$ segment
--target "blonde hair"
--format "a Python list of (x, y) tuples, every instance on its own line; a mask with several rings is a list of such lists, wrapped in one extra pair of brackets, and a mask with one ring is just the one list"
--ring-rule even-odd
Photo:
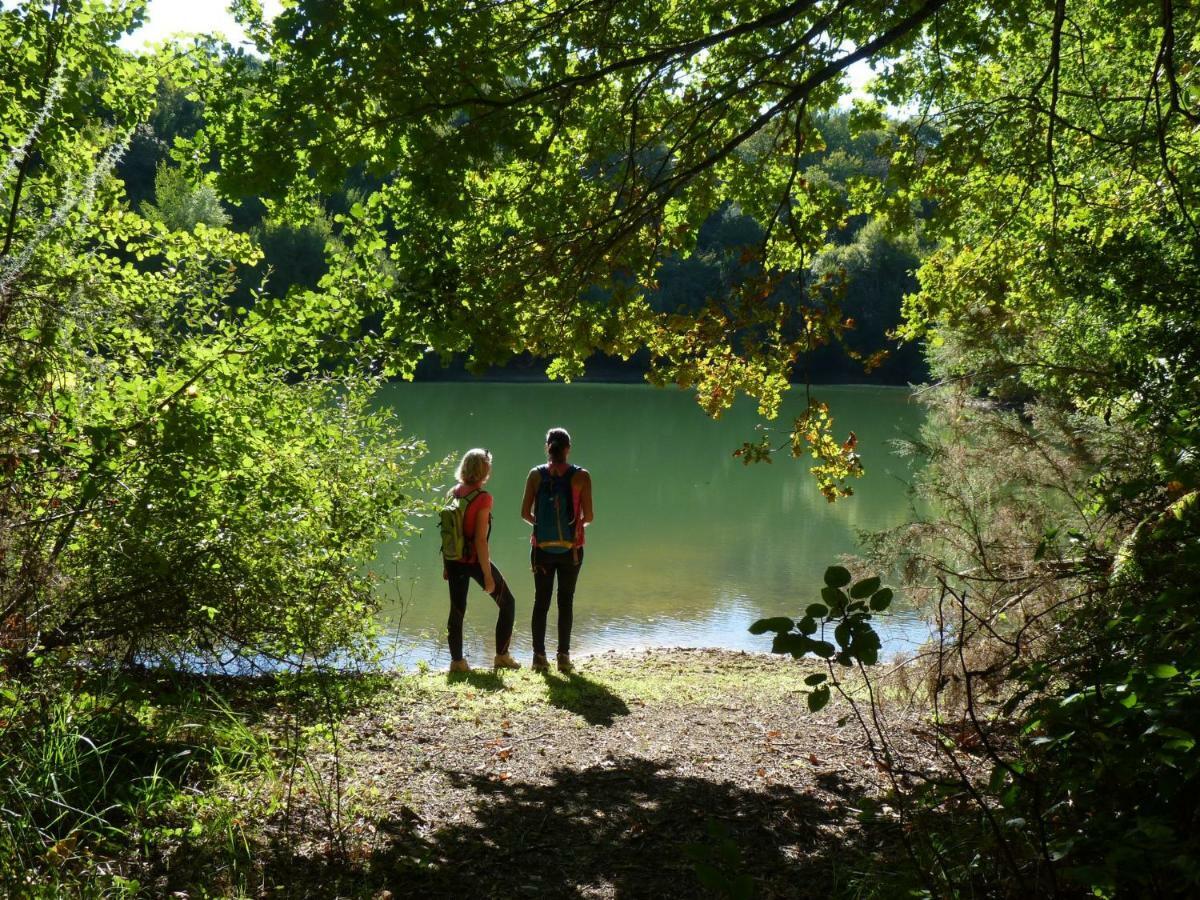
[(478, 483), (488, 476), (491, 470), (492, 456), (488, 450), (479, 448), (469, 450), (465, 453), (455, 472), (455, 476), (458, 482), (465, 484)]

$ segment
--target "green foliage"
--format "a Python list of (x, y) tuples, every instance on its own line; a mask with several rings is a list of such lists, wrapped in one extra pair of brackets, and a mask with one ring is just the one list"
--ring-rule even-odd
[(417, 483), (413, 469), (422, 447), (391, 436), (391, 416), (369, 410), (370, 385), (289, 384), (236, 371), (227, 380), (215, 371), (191, 384), (135, 446), (106, 458), (126, 487), (126, 494), (89, 517), (61, 558), (64, 570), (90, 573), (85, 612), (52, 624), (63, 639), (117, 640), (133, 647), (158, 650), (266, 653), (274, 658), (293, 659), (369, 645), (376, 599), (367, 576), (358, 572), (358, 563), (400, 524), (396, 515)]
[[(911, 832), (933, 889), (1158, 894), (1194, 889), (1196, 764), (1195, 497), (1200, 485), (1200, 347), (1193, 319), (1199, 290), (1200, 24), (1195, 7), (1121, 2), (1040, 5), (924, 2), (597, 5), (559, 2), (406, 6), (297, 0), (270, 24), (250, 23), (262, 60), (200, 41), (187, 55), (134, 58), (116, 47), (142, 6), (66, 0), (5, 6), (0, 21), (0, 541), (0, 648), (15, 684), (50, 666), (243, 656), (292, 662), (367, 652), (373, 596), (357, 560), (418, 513), (420, 447), (369, 407), (370, 372), (408, 377), (429, 347), (482, 368), (526, 352), (549, 360), (552, 377), (577, 377), (590, 353), (649, 355), (653, 383), (689, 386), (714, 417), (744, 393), (772, 418), (793, 375), (856, 328), (869, 343), (888, 329), (871, 279), (897, 284), (923, 258), (901, 335), (928, 343), (937, 390), (923, 497), (937, 514), (886, 540), (918, 595), (937, 600), (942, 630), (929, 694), (935, 745), (958, 774), (914, 796), (928, 832)], [(167, 793), (112, 793), (96, 766), (153, 740), (103, 702), (70, 703), (61, 687), (44, 691), (38, 719), (13, 695), (7, 766), (22, 813), (7, 846), (57, 860), (96, 809), (160, 808)], [(891, 604), (892, 590), (833, 566), (803, 617), (756, 622), (781, 652), (827, 659), (829, 674), (808, 680), (810, 710), (829, 702), (837, 664), (868, 667), (880, 652), (871, 617)], [(827, 498), (844, 497), (861, 471), (854, 436), (835, 438), (829, 410), (812, 401), (783, 446), (808, 457)], [(886, 54), (876, 98), (838, 116), (843, 71), (858, 57)], [(906, 122), (885, 123), (880, 101), (922, 111)], [(766, 438), (741, 449), (746, 461), (772, 458)], [(132, 150), (124, 175), (140, 187), (126, 195), (112, 172)], [(37, 798), (56, 798), (83, 819), (61, 818)]]
[(844, 442), (839, 442), (832, 434), (833, 421), (827, 404), (811, 400), (808, 410), (794, 422), (792, 436), (792, 455), (798, 458), (806, 452), (817, 463), (809, 469), (822, 493), (831, 504), (841, 497), (849, 496), (854, 492), (848, 483), (849, 479), (861, 477), (864, 471), (857, 450), (857, 437), (852, 431)]
[[(1200, 184), (1196, 68), (1200, 22), (1194, 9), (1171, 4), (1077, 3), (1048, 6), (1011, 21), (1000, 11), (972, 29), (977, 49), (947, 66), (942, 52), (915, 52), (897, 66), (883, 88), (891, 100), (918, 94), (938, 107), (935, 142), (904, 131), (891, 156), (890, 181), (937, 204), (927, 232), (940, 242), (918, 271), (920, 288), (906, 299), (906, 337), (927, 340), (934, 377), (947, 386), (931, 397), (940, 433), (923, 441), (931, 459), (922, 493), (936, 514), (892, 537), (917, 592), (946, 605), (930, 698), (938, 710), (938, 748), (961, 773), (952, 786), (927, 784), (919, 808), (935, 838), (924, 845), (931, 872), (956, 884), (1003, 884), (1013, 894), (1088, 892), (1103, 896), (1190, 895), (1196, 891), (1196, 826), (1189, 799), (1197, 790), (1194, 687), (1195, 526), (1185, 509), (1198, 486), (1192, 449), (1200, 438), (1200, 346), (1193, 320), (1200, 283), (1195, 192)], [(978, 801), (950, 815), (963, 790)]]
[[(812, 263), (832, 236), (858, 228), (889, 163), (879, 153), (889, 132), (877, 107), (863, 105), (850, 117), (836, 113), (849, 46), (900, 48), (914, 42), (941, 2), (859, 5), (852, 15), (833, 2), (733, 10), (720, 4), (656, 5), (651, 14), (571, 4), (519, 3), (393, 10), (386, 5), (336, 9), (323, 0), (304, 0), (254, 30), (266, 63), (211, 66), (197, 82), (206, 104), (205, 142), (220, 150), (223, 182), (229, 192), (260, 191), (286, 202), (340, 186), (349, 173), (363, 167), (383, 182), (334, 220), (340, 241), (320, 289), (337, 316), (328, 325), (380, 359), (387, 374), (408, 377), (426, 350), (467, 356), (467, 368), (478, 372), (522, 353), (549, 360), (550, 377), (576, 378), (593, 352), (624, 358), (647, 350), (652, 383), (694, 387), (704, 411), (719, 416), (741, 393), (753, 397), (769, 419), (804, 360), (854, 326), (843, 313), (835, 262), (813, 274)], [(739, 244), (706, 255), (701, 232), (727, 211), (755, 225)], [(830, 499), (842, 496), (840, 471), (821, 481)], [(904, 273), (889, 270), (889, 283), (903, 282)], [(893, 321), (863, 337), (870, 341)]]
[(1195, 739), (1200, 730), (1200, 635), (1195, 600), (1200, 565), (1200, 495), (1193, 492), (1144, 524), (1129, 540), (1128, 555), (1109, 592), (1070, 620), (1063, 646), (1076, 648), (1057, 661), (1035, 661), (1014, 671), (1022, 692), (1034, 698), (1022, 716), (1023, 740), (1028, 745), (1028, 777), (1005, 780), (1004, 802), (1011, 815), (1029, 814), (1036, 802), (1055, 810), (1055, 853), (1069, 881), (1111, 893), (1157, 890), (1166, 885), (1184, 894), (1200, 889), (1200, 833), (1194, 825), (1193, 793), (1200, 780), (1200, 758)]
[(913, 341), (897, 347), (891, 339), (903, 321), (894, 299), (910, 293), (918, 287), (914, 274), (927, 250), (910, 230), (894, 232), (884, 219), (876, 217), (869, 220), (854, 232), (852, 241), (830, 246), (813, 260), (812, 270), (815, 277), (833, 276), (845, 281), (845, 292), (840, 302), (841, 311), (853, 325), (839, 343), (816, 351), (807, 365), (827, 381), (837, 377), (849, 381), (861, 381), (864, 372), (892, 382), (918, 383), (927, 377), (918, 346)]
[[(0, 12), (0, 45), (22, 51), (3, 54), (0, 185), (0, 362), (0, 662), (6, 677), (0, 703), (0, 879), (19, 890), (137, 892), (161, 877), (160, 865), (181, 848), (218, 863), (226, 882), (201, 881), (216, 892), (241, 890), (236, 878), (271, 805), (241, 783), (242, 773), (260, 783), (271, 779), (268, 742), (208, 693), (140, 685), (123, 675), (139, 664), (195, 668), (230, 665), (306, 669), (326, 659), (346, 666), (372, 656), (376, 576), (362, 567), (381, 542), (406, 533), (424, 506), (413, 497), (427, 485), (421, 442), (403, 437), (389, 413), (372, 408), (373, 377), (352, 373), (334, 378), (316, 371), (330, 340), (326, 305), (300, 290), (279, 297), (254, 289), (241, 304), (234, 294), (261, 255), (247, 235), (230, 232), (221, 205), (194, 166), (158, 170), (156, 205), (133, 212), (113, 171), (137, 128), (154, 110), (164, 70), (193, 65), (172, 57), (128, 57), (114, 43), (136, 20), (136, 4), (28, 3)], [(340, 710), (345, 698), (325, 689), (320, 709)]]
[[(309, 222), (292, 223), (267, 220), (255, 234), (256, 241), (264, 256), (253, 274), (266, 275), (265, 291), (272, 296), (285, 296), (292, 287), (309, 290), (317, 288), (328, 269), (326, 258), (328, 243), (334, 239), (331, 222), (322, 215)], [(244, 288), (253, 288), (257, 280), (248, 274)]]
[[(56, 40), (33, 34), (24, 74), (31, 81), (50, 55), (81, 41), (99, 42), (95, 66), (45, 96), (43, 110), (26, 109), (27, 140), (10, 160), (17, 176), (3, 183), (5, 206), (15, 210), (0, 263), (0, 396), (6, 565), (0, 571), (9, 649), (18, 656), (36, 648), (68, 647), (127, 661), (144, 654), (261, 654), (287, 661), (369, 647), (374, 591), (359, 561), (405, 527), (406, 515), (422, 509), (411, 497), (424, 483), (416, 468), (424, 447), (397, 435), (394, 421), (368, 404), (373, 381), (353, 374), (334, 381), (306, 374), (328, 339), (321, 303), (303, 293), (280, 299), (256, 295), (253, 310), (230, 304), (241, 270), (259, 258), (248, 238), (228, 231), (210, 188), (194, 189), (177, 170), (160, 170), (158, 205), (151, 220), (128, 210), (110, 170), (133, 124), (151, 108), (154, 73), (148, 64), (104, 50), (126, 13), (30, 8), (3, 14), (5, 28), (49, 28)], [(106, 130), (70, 117), (77, 93), (98, 82), (141, 106), (105, 106), (117, 124)], [(80, 159), (94, 166), (80, 175)]]
[(223, 208), (214, 186), (207, 183), (192, 184), (181, 169), (160, 165), (155, 178), (155, 200), (153, 204), (144, 201), (141, 207), (142, 217), (149, 221), (161, 223), (170, 231), (193, 231), (198, 224), (221, 229), (229, 224), (230, 218)]
[[(118, 163), (117, 168), (131, 206), (139, 210), (142, 203), (153, 203), (155, 199), (155, 181), (160, 170), (170, 162), (171, 151), (177, 138), (192, 139), (202, 124), (202, 107), (184, 85), (176, 80), (169, 69), (159, 73), (153, 110), (148, 121), (141, 124), (135, 131), (128, 151)], [(187, 159), (180, 162), (195, 163), (195, 159)]]
[[(807, 701), (810, 711), (817, 712), (829, 702), (832, 693), (827, 678), (833, 675), (832, 662), (844, 667), (875, 665), (882, 645), (878, 633), (872, 624), (872, 612), (884, 612), (890, 605), (893, 594), (892, 589), (881, 587), (880, 577), (872, 576), (855, 581), (847, 568), (837, 565), (826, 568), (820, 602), (810, 604), (798, 620), (776, 617), (758, 620), (749, 629), (752, 634), (774, 633), (771, 651), (778, 654), (788, 654), (797, 659), (811, 655), (830, 663), (830, 676), (817, 672), (804, 680), (810, 688)], [(826, 639), (831, 633), (833, 641)]]

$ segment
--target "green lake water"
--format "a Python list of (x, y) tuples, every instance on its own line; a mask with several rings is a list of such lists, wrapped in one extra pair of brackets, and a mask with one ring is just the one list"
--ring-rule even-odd
[[(403, 431), (425, 439), (434, 458), (478, 446), (489, 448), (494, 456), (492, 555), (517, 597), (513, 653), (528, 662), (533, 585), (529, 567), (529, 528), (518, 515), (528, 469), (544, 461), (544, 435), (549, 426), (567, 427), (573, 438), (571, 461), (588, 469), (593, 479), (595, 522), (587, 529), (585, 558), (576, 593), (572, 653), (580, 657), (613, 649), (653, 647), (713, 647), (753, 651), (768, 651), (770, 638), (748, 634), (747, 626), (762, 616), (795, 614), (818, 597), (823, 569), (856, 548), (856, 532), (901, 524), (909, 515), (909, 464), (892, 453), (888, 442), (916, 432), (922, 414), (905, 389), (845, 386), (815, 388), (814, 395), (830, 404), (840, 436), (853, 429), (868, 473), (855, 484), (855, 496), (831, 505), (818, 493), (805, 461), (780, 452), (772, 464), (743, 465), (731, 452), (744, 441), (754, 439), (759, 421), (753, 404), (740, 404), (715, 423), (700, 411), (691, 393), (636, 385), (464, 383), (424, 383), (388, 385), (379, 398), (398, 413)], [(384, 599), (386, 639), (393, 664), (405, 668), (422, 659), (439, 666), (449, 661), (444, 639), (449, 597), (442, 577), (436, 521), (428, 520), (424, 532), (409, 542), (398, 569), (401, 584)], [(466, 656), (476, 665), (491, 664), (496, 607), (474, 584), (469, 595), (465, 635)], [(879, 621), (888, 651), (910, 648), (928, 633), (922, 616), (902, 606)], [(783, 415), (774, 424), (778, 442), (784, 441), (787, 421), (804, 406), (803, 388), (790, 393)], [(554, 653), (556, 612), (551, 608), (547, 650)], [(387, 559), (396, 548), (387, 545), (380, 556)]]

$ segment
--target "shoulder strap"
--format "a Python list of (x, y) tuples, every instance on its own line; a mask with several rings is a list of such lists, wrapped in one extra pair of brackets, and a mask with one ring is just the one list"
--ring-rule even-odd
[(555, 475), (551, 469), (550, 464), (544, 464), (538, 467), (539, 474), (543, 477), (564, 478), (569, 481), (580, 468), (573, 464), (569, 464), (566, 470), (561, 475)]
[(484, 492), (482, 488), (478, 488), (457, 499), (464, 500), (468, 506), (476, 497)]

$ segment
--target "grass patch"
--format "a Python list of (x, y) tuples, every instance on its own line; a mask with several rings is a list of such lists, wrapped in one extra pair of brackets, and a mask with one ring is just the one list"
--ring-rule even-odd
[(572, 677), (553, 672), (476, 670), (464, 676), (430, 671), (395, 676), (392, 689), (396, 704), (429, 703), (452, 710), (458, 719), (490, 722), (518, 713), (553, 707), (569, 709), (579, 714), (590, 724), (608, 724), (601, 721), (633, 706), (681, 706), (713, 704), (734, 696), (768, 700), (785, 699), (803, 690), (803, 677), (816, 669), (814, 665), (759, 655), (725, 656), (719, 663), (708, 653), (651, 651), (636, 655), (603, 655), (581, 661)]
[(251, 858), (257, 814), (269, 804), (259, 791), (273, 781), (270, 743), (262, 731), (234, 711), (219, 695), (194, 679), (171, 685), (122, 674), (65, 670), (21, 682), (7, 681), (0, 694), (0, 885), (17, 893), (71, 893), (83, 883), (95, 895), (122, 896), (146, 893), (165, 859), (205, 857), (229, 876), (221, 889), (234, 891)]

